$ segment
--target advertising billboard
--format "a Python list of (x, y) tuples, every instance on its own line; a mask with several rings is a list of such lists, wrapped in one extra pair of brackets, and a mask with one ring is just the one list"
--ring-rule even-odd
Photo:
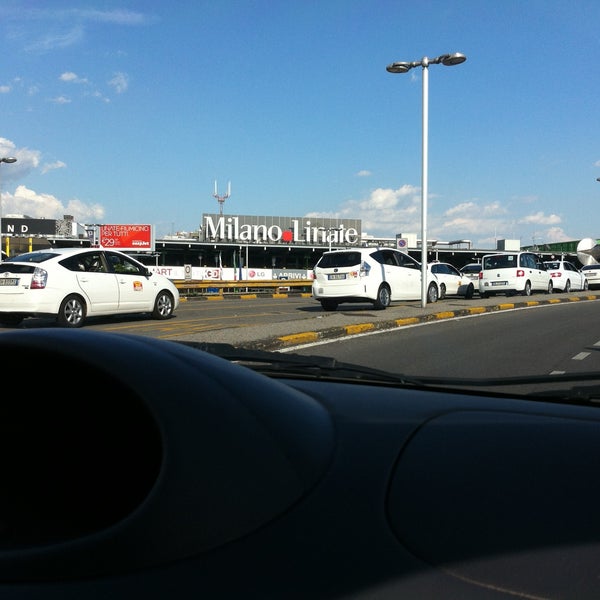
[(114, 249), (122, 251), (155, 251), (155, 244), (154, 229), (152, 225), (144, 224), (124, 224), (119, 225), (101, 225), (99, 229), (99, 246), (106, 249)]

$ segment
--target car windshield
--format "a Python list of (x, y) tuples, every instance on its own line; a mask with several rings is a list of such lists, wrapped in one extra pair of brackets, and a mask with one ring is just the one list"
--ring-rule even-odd
[(498, 255), (488, 256), (484, 257), (483, 262), (483, 269), (487, 270), (498, 269), (504, 269), (513, 268), (517, 266), (518, 262), (518, 256), (514, 254), (508, 254), (504, 255)]
[(338, 252), (332, 253), (324, 254), (318, 263), (319, 268), (351, 267), (361, 264), (361, 255), (357, 252)]

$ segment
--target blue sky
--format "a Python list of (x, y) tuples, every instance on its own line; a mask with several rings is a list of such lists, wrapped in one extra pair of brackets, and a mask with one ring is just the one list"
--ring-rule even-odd
[(363, 232), (381, 237), (421, 232), (422, 67), (403, 74), (388, 74), (385, 66), (395, 61), (413, 61), (459, 51), (468, 59), (457, 67), (429, 66), (428, 238), (442, 240), (471, 239), (478, 248), (494, 247), (496, 238), (520, 239), (522, 245), (600, 237), (600, 221), (594, 218), (600, 201), (600, 57), (600, 3), (596, 0), (544, 1), (264, 0), (84, 1), (0, 1), (0, 156), (16, 156), (17, 164), (1, 164), (2, 213), (54, 218), (69, 214), (84, 223), (152, 223), (158, 235), (197, 230), (202, 214), (220, 212), (213, 184), (223, 196), (230, 180), (231, 194), (224, 204), (225, 214), (362, 218)]

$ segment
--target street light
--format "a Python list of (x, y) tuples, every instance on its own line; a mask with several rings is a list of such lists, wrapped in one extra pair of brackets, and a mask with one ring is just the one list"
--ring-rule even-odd
[[(2, 205), (1, 188), (1, 184), (0, 186), (0, 262), (2, 262)], [(18, 160), (13, 157), (0, 157), (0, 163), (14, 163)]]
[(435, 58), (422, 57), (421, 61), (405, 62), (395, 62), (387, 66), (386, 70), (391, 73), (406, 73), (411, 69), (419, 66), (423, 68), (422, 97), (422, 106), (423, 110), (422, 121), (422, 168), (421, 233), (421, 306), (425, 309), (427, 302), (427, 222), (428, 168), (428, 68), (430, 64), (442, 64), (446, 66), (452, 66), (463, 63), (466, 59), (466, 55), (459, 53), (441, 55)]
[(328, 233), (329, 251), (333, 250), (332, 249), (332, 233), (335, 232), (339, 232), (341, 228), (337, 227), (329, 227), (327, 231), (328, 231)]

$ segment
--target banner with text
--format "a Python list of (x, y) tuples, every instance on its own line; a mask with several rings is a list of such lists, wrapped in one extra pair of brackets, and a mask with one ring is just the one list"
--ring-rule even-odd
[(125, 225), (101, 225), (99, 233), (99, 245), (103, 248), (124, 251), (137, 251), (146, 250), (155, 251), (155, 246), (154, 229), (152, 225), (136, 224), (127, 224)]

